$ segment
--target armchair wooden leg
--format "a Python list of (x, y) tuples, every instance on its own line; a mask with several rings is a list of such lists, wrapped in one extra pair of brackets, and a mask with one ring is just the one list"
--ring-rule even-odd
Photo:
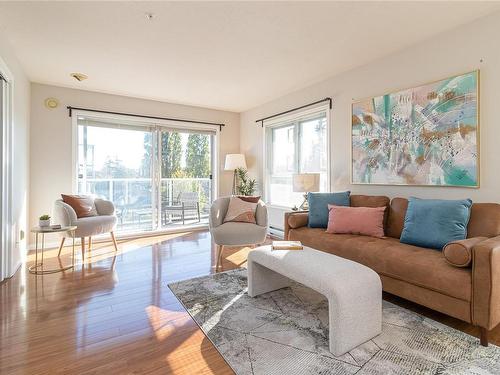
[(116, 253), (118, 250), (117, 244), (114, 233), (112, 230), (110, 233), (114, 246)]
[(81, 245), (82, 259), (82, 263), (84, 262), (85, 254), (85, 237), (81, 237)]
[(222, 267), (222, 261), (223, 245), (217, 245), (217, 257), (216, 272), (218, 272), (220, 266), (221, 269)]
[(93, 247), (92, 238), (93, 237), (89, 236), (88, 243), (88, 248), (89, 256), (91, 255), (92, 247)]
[(480, 327), (480, 344), (485, 347), (488, 347), (488, 331), (486, 328)]
[(61, 242), (59, 248), (58, 257), (60, 257), (65, 241), (65, 237), (62, 237)]

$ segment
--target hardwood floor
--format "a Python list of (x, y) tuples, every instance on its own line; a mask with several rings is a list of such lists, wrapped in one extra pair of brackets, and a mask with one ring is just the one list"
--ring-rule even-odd
[[(34, 262), (31, 255), (27, 263), (12, 279), (0, 284), (0, 374), (232, 374), (231, 369), (183, 308), (166, 285), (170, 282), (213, 273), (217, 257), (208, 232), (202, 231), (123, 241), (119, 241), (119, 252), (115, 253), (111, 242), (94, 244), (91, 256), (86, 255), (84, 265), (80, 265), (81, 257), (80, 251), (76, 251), (78, 264), (75, 269), (61, 273), (36, 276), (27, 273), (27, 267)], [(385, 298), (439, 321), (477, 336), (478, 332), (469, 325), (387, 294)], [(223, 270), (244, 266), (249, 248), (224, 248)], [(48, 267), (58, 266), (57, 249), (51, 249), (44, 254)], [(491, 332), (490, 341), (500, 345), (500, 327)], [(60, 260), (64, 265), (70, 262), (70, 248), (65, 247)]]

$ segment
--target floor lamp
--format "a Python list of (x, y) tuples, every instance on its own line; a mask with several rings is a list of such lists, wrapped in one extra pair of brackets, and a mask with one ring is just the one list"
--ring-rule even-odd
[(232, 195), (236, 195), (236, 189), (237, 169), (240, 168), (247, 169), (245, 158), (246, 157), (242, 154), (227, 154), (225, 160), (225, 165), (224, 170), (229, 171), (233, 171), (233, 178)]

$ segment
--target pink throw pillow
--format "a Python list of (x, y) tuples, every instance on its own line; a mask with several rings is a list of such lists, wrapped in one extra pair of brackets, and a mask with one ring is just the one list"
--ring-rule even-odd
[(347, 234), (357, 234), (378, 237), (384, 237), (384, 229), (383, 225), (384, 221), (384, 215), (386, 207), (378, 207), (374, 208), (368, 207), (352, 207), (328, 205), (329, 211), (329, 217), (328, 226), (326, 232), (328, 233)]

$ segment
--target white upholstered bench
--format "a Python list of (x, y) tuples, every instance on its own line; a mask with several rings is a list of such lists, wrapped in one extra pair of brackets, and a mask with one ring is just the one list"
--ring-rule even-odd
[(289, 286), (292, 279), (322, 294), (328, 299), (329, 307), (329, 348), (334, 355), (339, 356), (380, 334), (381, 330), (382, 300), (382, 290), (380, 278), (376, 272), (361, 264), (333, 255), (306, 247), (302, 251), (272, 250), (270, 246), (262, 246), (251, 251), (248, 256), (248, 294), (252, 297)]

